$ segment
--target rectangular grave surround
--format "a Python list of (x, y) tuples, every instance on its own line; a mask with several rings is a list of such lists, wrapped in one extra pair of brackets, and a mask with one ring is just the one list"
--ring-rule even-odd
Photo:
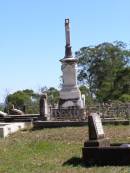
[(23, 122), (20, 122), (16, 123), (0, 123), (0, 137), (6, 137), (11, 134), (19, 130), (23, 129), (27, 127), (27, 123)]

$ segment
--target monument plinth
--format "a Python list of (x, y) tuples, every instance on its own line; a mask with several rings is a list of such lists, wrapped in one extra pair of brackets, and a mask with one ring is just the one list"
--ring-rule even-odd
[(76, 67), (77, 63), (77, 59), (72, 56), (72, 52), (70, 42), (70, 32), (69, 19), (65, 19), (65, 29), (66, 41), (65, 52), (65, 56), (64, 58), (60, 60), (62, 64), (61, 68), (63, 75), (62, 77), (63, 81), (62, 88), (60, 92), (60, 96), (59, 107), (63, 108), (76, 107), (82, 108), (83, 106), (82, 100), (81, 98), (81, 94), (79, 89), (77, 85)]

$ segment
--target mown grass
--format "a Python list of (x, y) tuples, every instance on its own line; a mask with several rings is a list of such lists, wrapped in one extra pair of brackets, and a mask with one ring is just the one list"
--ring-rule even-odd
[[(5, 139), (0, 139), (0, 173), (49, 173), (47, 172), (54, 173), (95, 173), (125, 173), (130, 172), (130, 167), (126, 166), (118, 166), (90, 167), (86, 168), (82, 166), (81, 161), (82, 152), (82, 148), (84, 141), (88, 138), (87, 127), (73, 127), (69, 128), (57, 128), (38, 130), (34, 131), (30, 130), (18, 132), (12, 135)], [(130, 126), (104, 126), (106, 136), (110, 138), (112, 142), (130, 142)]]

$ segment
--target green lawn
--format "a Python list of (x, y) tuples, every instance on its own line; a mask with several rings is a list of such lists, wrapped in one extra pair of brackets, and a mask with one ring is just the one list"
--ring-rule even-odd
[[(5, 139), (0, 139), (0, 173), (46, 173), (50, 172), (59, 173), (100, 173), (130, 173), (130, 167), (124, 166), (125, 167), (118, 166), (116, 167), (112, 166), (98, 167), (94, 167), (86, 168), (81, 165), (81, 159), (82, 153), (81, 151), (84, 141), (88, 138), (87, 127), (73, 127), (71, 128), (57, 128), (38, 130), (34, 131), (30, 130), (18, 132), (12, 135)], [(130, 126), (104, 126), (106, 136), (111, 138), (111, 142), (130, 142)]]

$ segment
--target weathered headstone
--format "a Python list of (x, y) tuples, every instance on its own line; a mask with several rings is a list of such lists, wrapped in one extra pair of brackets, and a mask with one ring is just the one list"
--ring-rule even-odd
[(104, 138), (105, 134), (104, 136), (104, 132), (101, 120), (98, 114), (94, 113), (91, 113), (89, 117), (88, 115), (88, 119), (89, 131), (89, 140), (94, 140)]
[(88, 120), (89, 134), (89, 139), (86, 143), (85, 141), (85, 146), (108, 146), (110, 145), (109, 140), (110, 139), (105, 138), (105, 136), (101, 120), (100, 116), (96, 113), (92, 113), (88, 116)]
[(41, 95), (40, 100), (40, 104), (39, 102), (40, 108), (40, 119), (45, 120), (47, 120), (48, 113), (48, 109), (47, 98), (47, 94), (45, 93)]

